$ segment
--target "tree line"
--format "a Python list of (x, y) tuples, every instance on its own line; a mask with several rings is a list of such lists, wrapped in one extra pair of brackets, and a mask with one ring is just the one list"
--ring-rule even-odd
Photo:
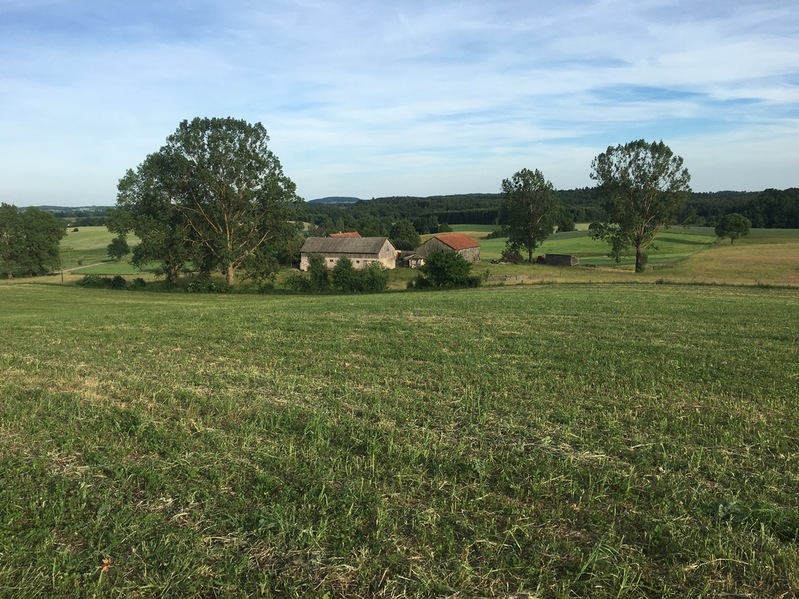
[[(592, 161), (590, 174), (596, 187), (557, 191), (539, 170), (523, 169), (500, 183), (500, 193), (412, 198), (381, 198), (344, 205), (306, 204), (296, 194), (295, 184), (284, 174), (278, 158), (268, 147), (269, 138), (263, 125), (230, 118), (199, 118), (182, 122), (159, 150), (147, 156), (137, 168), (128, 170), (119, 181), (116, 208), (108, 210), (107, 228), (118, 235), (108, 250), (118, 257), (128, 250), (126, 238), (132, 231), (141, 241), (133, 248), (131, 262), (140, 267), (157, 262), (160, 273), (173, 283), (184, 272), (196, 272), (205, 277), (221, 272), (229, 286), (242, 277), (263, 280), (273, 277), (278, 266), (296, 259), (304, 236), (356, 229), (362, 236), (388, 236), (399, 249), (414, 249), (420, 244), (420, 234), (440, 232), (459, 222), (494, 224), (507, 240), (506, 254), (520, 260), (522, 250), (532, 262), (534, 249), (556, 229), (569, 230), (576, 220), (591, 222), (591, 236), (609, 243), (609, 255), (617, 259), (625, 252), (634, 251), (637, 272), (646, 264), (646, 249), (660, 230), (669, 224), (701, 221), (705, 224), (724, 223), (719, 230), (728, 232), (736, 228), (723, 217), (737, 212), (754, 227), (799, 227), (799, 190), (766, 190), (755, 195), (739, 192), (693, 195), (682, 159), (663, 143), (639, 140), (608, 148)], [(20, 272), (33, 274), (55, 268), (65, 223), (49, 213), (32, 208), (22, 212), (4, 203), (0, 217), (0, 268), (10, 276)]]
[[(497, 224), (504, 199), (503, 193), (418, 197), (388, 197), (343, 204), (319, 204), (312, 202), (303, 205), (303, 219), (314, 224), (321, 233), (349, 230), (363, 231), (365, 235), (387, 236), (392, 222), (402, 219), (410, 220), (419, 234), (444, 232), (453, 224)], [(680, 224), (714, 227), (725, 214), (738, 213), (745, 214), (756, 228), (799, 228), (799, 188), (783, 190), (769, 189), (757, 192), (728, 191), (708, 192), (690, 192), (675, 219)], [(597, 186), (565, 190), (554, 190), (562, 207), (563, 218), (575, 222), (592, 222), (602, 219), (603, 201)]]

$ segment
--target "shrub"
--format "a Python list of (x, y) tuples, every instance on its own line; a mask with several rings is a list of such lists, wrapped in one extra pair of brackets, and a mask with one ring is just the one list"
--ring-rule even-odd
[(231, 287), (223, 283), (219, 283), (211, 281), (210, 280), (201, 278), (191, 282), (187, 285), (186, 290), (187, 293), (228, 293), (232, 290)]
[(323, 292), (329, 290), (330, 286), (329, 276), (325, 262), (324, 257), (316, 254), (311, 254), (308, 260), (308, 268), (311, 290), (314, 292)]
[(292, 291), (301, 292), (311, 292), (311, 285), (310, 280), (302, 273), (297, 271), (293, 271), (287, 275), (283, 283), (286, 288)]
[(352, 292), (359, 291), (360, 283), (358, 273), (354, 268), (350, 259), (346, 257), (342, 257), (337, 262), (330, 275), (330, 282), (333, 288), (345, 292)]
[(373, 262), (360, 272), (356, 271), (357, 277), (360, 281), (360, 290), (366, 293), (378, 293), (386, 290), (388, 286), (389, 275), (387, 270), (379, 262)]
[(127, 286), (127, 282), (125, 278), (120, 275), (115, 275), (110, 281), (110, 287), (114, 289), (122, 289)]
[(428, 255), (424, 266), (420, 269), (423, 274), (414, 281), (414, 288), (421, 289), (426, 287), (445, 288), (474, 287), (479, 286), (481, 282), (481, 277), (471, 277), (470, 273), (472, 265), (458, 253), (449, 251), (434, 251)]
[(79, 285), (87, 287), (94, 287), (99, 288), (108, 286), (110, 283), (110, 279), (93, 274), (85, 275), (78, 283)]

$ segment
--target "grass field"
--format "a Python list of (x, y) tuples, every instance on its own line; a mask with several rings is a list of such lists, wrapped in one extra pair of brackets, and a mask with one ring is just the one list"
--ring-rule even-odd
[(799, 417), (799, 300), (795, 289), (694, 285), (530, 285), (449, 292), (393, 293), (368, 296), (193, 295), (91, 290), (69, 285), (0, 284), (0, 370), (0, 595), (77, 597), (332, 596), (747, 597), (788, 597), (799, 587)]
[[(724, 284), (746, 284), (799, 285), (799, 230), (755, 230), (732, 246), (727, 243), (717, 243), (712, 229), (675, 227), (664, 232), (650, 251), (649, 270), (636, 276), (633, 272), (634, 259), (630, 257), (617, 264), (606, 256), (607, 246), (589, 238), (585, 226), (577, 231), (551, 235), (535, 254), (556, 253), (572, 254), (580, 257), (582, 268), (556, 268), (539, 265), (494, 265), (489, 261), (500, 257), (505, 245), (505, 239), (484, 239), (495, 227), (491, 225), (456, 225), (452, 228), (480, 240), (482, 261), (474, 266), (474, 273), (494, 275), (487, 283), (496, 284), (498, 279), (509, 276), (520, 278), (503, 284), (553, 282), (708, 282)], [(106, 254), (106, 247), (114, 236), (103, 227), (81, 227), (78, 233), (70, 232), (62, 242), (62, 253), (65, 269), (70, 269), (64, 280), (73, 282), (88, 274), (107, 275), (122, 275), (129, 279), (139, 276), (152, 281), (152, 268), (140, 271), (126, 261), (112, 262)], [(407, 281), (416, 274), (401, 268), (391, 272), (390, 288), (404, 289)], [(83, 266), (76, 266), (79, 258)], [(129, 243), (137, 243), (134, 237)]]
[[(799, 588), (799, 413), (795, 407), (799, 385), (799, 231), (757, 230), (735, 244), (717, 243), (708, 229), (671, 229), (659, 239), (645, 274), (601, 260), (605, 249), (580, 231), (551, 237), (537, 253), (574, 253), (593, 267), (555, 268), (538, 265), (491, 265), (485, 259), (504, 248), (504, 240), (482, 240), (484, 261), (474, 268), (494, 276), (494, 286), (468, 291), (382, 294), (373, 296), (199, 295), (85, 289), (68, 284), (87, 274), (142, 276), (128, 264), (106, 262), (105, 247), (112, 237), (105, 229), (84, 227), (63, 241), (64, 259), (85, 264), (64, 278), (2, 281), (0, 294), (0, 596), (194, 597), (198, 596), (789, 597)], [(402, 289), (413, 270), (392, 271), (392, 289)], [(492, 227), (456, 227), (479, 239)], [(495, 283), (502, 274), (519, 276), (515, 282)]]

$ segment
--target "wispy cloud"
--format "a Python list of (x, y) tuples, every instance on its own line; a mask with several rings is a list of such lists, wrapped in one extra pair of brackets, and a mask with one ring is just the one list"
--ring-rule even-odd
[(372, 196), (497, 191), (500, 181), (522, 167), (539, 168), (560, 188), (589, 185), (589, 160), (606, 147), (641, 137), (663, 139), (685, 158), (697, 190), (798, 186), (799, 24), (795, 3), (781, 0), (695, 3), (682, 0), (649, 0), (632, 4), (618, 0), (588, 0), (566, 3), (470, 0), (465, 2), (277, 0), (266, 4), (249, 0), (110, 3), (91, 0), (0, 0), (0, 200), (17, 203), (114, 203), (116, 180), (158, 148), (184, 117), (228, 115), (264, 123), (286, 171), (306, 198), (328, 195)]

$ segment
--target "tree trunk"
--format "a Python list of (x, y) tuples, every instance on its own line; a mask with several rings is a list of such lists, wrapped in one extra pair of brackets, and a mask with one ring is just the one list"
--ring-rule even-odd
[(235, 281), (235, 268), (232, 264), (228, 264), (226, 268), (226, 284), (229, 286), (233, 286)]
[(636, 245), (636, 253), (635, 272), (638, 273), (644, 272), (646, 262), (643, 249), (641, 245)]
[(528, 248), (528, 261), (529, 263), (533, 263), (533, 249), (529, 247)]

